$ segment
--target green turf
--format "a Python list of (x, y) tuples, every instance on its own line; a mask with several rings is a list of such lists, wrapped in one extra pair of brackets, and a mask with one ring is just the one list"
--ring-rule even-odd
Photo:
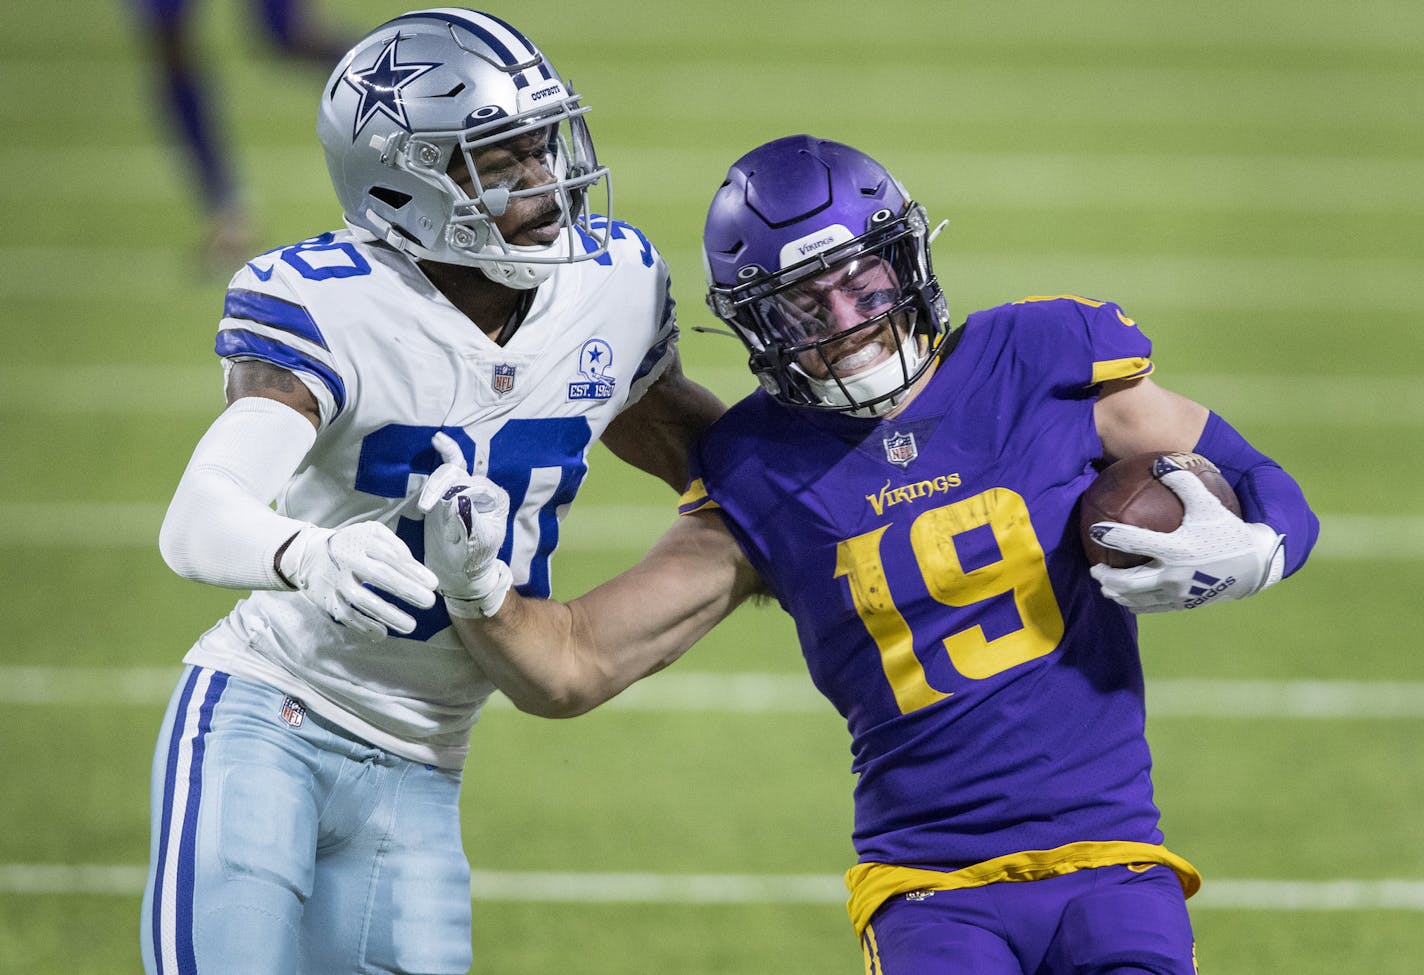
[[(751, 2), (667, 5), (608, 1), (496, 8), (545, 47), (588, 98), (600, 156), (614, 168), (616, 215), (645, 229), (672, 265), (687, 370), (730, 397), (751, 387), (736, 343), (705, 334), (698, 238), (707, 200), (733, 158), (767, 138), (804, 131), (853, 142), (878, 154), (948, 228), (934, 251), (955, 315), (1029, 294), (1077, 293), (1119, 300), (1153, 337), (1161, 382), (1217, 407), (1299, 476), (1328, 527), (1320, 558), (1289, 584), (1246, 603), (1142, 622), (1149, 682), (1187, 679), (1424, 681), (1418, 649), (1424, 416), (1424, 235), (1424, 7), (1398, 0), (1350, 4), (1126, 3)], [(0, 38), (0, 202), (7, 232), (0, 246), (0, 581), (6, 593), (0, 667), (174, 668), (192, 639), (230, 606), (234, 595), (176, 579), (159, 560), (151, 535), (195, 439), (222, 404), (211, 344), (224, 281), (200, 273), (193, 249), (200, 224), (181, 162), (158, 122), (129, 4), (18, 4)], [(828, 707), (819, 713), (604, 711), (570, 722), (546, 722), (493, 707), (476, 728), (464, 800), (465, 840), (476, 870), (837, 876), (849, 864), (850, 771), (845, 731)], [(1212, 881), (1424, 880), (1420, 718), (1234, 719), (1151, 717), (1163, 829)], [(148, 770), (163, 694), (125, 704), (20, 702), (0, 687), (7, 786), (0, 797), (0, 969), (43, 975), (137, 971), (137, 899), (130, 873), (147, 860)], [(476, 904), (477, 970), (492, 972), (850, 973), (862, 966), (840, 904), (540, 903), (494, 898)], [(244, 4), (211, 0), (197, 6), (264, 247), (331, 229), (340, 217), (313, 133), (317, 73), (277, 62), (254, 39)], [(1418, 909), (1298, 910), (1201, 906), (1195, 916), (1203, 972), (1416, 972), (1424, 952), (1424, 917)], [(670, 493), (599, 451), (554, 570), (557, 593), (572, 596), (630, 563), (672, 514)], [(774, 605), (743, 608), (669, 674), (801, 671), (792, 628)], [(16, 865), (119, 867), (113, 893), (16, 889)], [(325, 0), (320, 10), (365, 28), (409, 5)], [(1373, 524), (1380, 556), (1330, 527)], [(609, 530), (598, 510), (616, 504), (626, 515)]]

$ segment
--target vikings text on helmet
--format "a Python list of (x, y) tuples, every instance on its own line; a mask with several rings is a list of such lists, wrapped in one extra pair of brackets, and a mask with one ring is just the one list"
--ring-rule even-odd
[(875, 417), (890, 411), (928, 368), (949, 330), (949, 310), (931, 267), (926, 213), (883, 166), (869, 156), (843, 144), (802, 135), (779, 139), (756, 148), (733, 164), (711, 203), (704, 233), (704, 256), (709, 283), (708, 305), (749, 348), (751, 369), (769, 394), (787, 405)]

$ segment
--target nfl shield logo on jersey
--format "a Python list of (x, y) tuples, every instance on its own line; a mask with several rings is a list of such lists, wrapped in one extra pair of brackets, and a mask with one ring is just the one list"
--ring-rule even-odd
[(294, 729), (302, 725), (305, 713), (305, 707), (302, 702), (288, 695), (283, 701), (280, 711), (281, 718)]
[(491, 381), (491, 387), (495, 393), (502, 396), (513, 390), (515, 380), (516, 366), (509, 364), (498, 364), (493, 366)]
[(914, 434), (902, 434), (897, 431), (890, 436), (883, 439), (887, 460), (904, 468), (908, 466), (918, 455)]

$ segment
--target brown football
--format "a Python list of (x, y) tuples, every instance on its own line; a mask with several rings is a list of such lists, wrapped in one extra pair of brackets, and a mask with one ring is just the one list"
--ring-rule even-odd
[(1081, 496), (1079, 529), (1083, 547), (1090, 562), (1120, 568), (1144, 564), (1148, 557), (1107, 548), (1093, 540), (1089, 529), (1096, 522), (1113, 521), (1169, 533), (1180, 525), (1185, 509), (1174, 492), (1153, 475), (1154, 462), (1160, 457), (1168, 456), (1178, 465), (1194, 473), (1229, 510), (1240, 517), (1240, 504), (1231, 486), (1209, 460), (1195, 453), (1154, 451), (1135, 455), (1115, 462), (1100, 473)]

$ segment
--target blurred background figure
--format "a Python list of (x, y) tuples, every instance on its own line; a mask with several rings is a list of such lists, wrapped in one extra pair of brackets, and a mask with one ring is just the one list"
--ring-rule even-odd
[[(178, 137), (202, 212), (203, 227), (198, 254), (203, 272), (224, 277), (255, 252), (253, 221), (219, 106), (221, 102), (200, 37), (198, 0), (131, 0), (142, 29), (142, 38), (154, 72), (155, 109)], [(317, 23), (309, 0), (242, 0), (265, 43), (282, 59), (309, 65), (314, 71), (329, 72), (355, 39), (355, 34)]]

